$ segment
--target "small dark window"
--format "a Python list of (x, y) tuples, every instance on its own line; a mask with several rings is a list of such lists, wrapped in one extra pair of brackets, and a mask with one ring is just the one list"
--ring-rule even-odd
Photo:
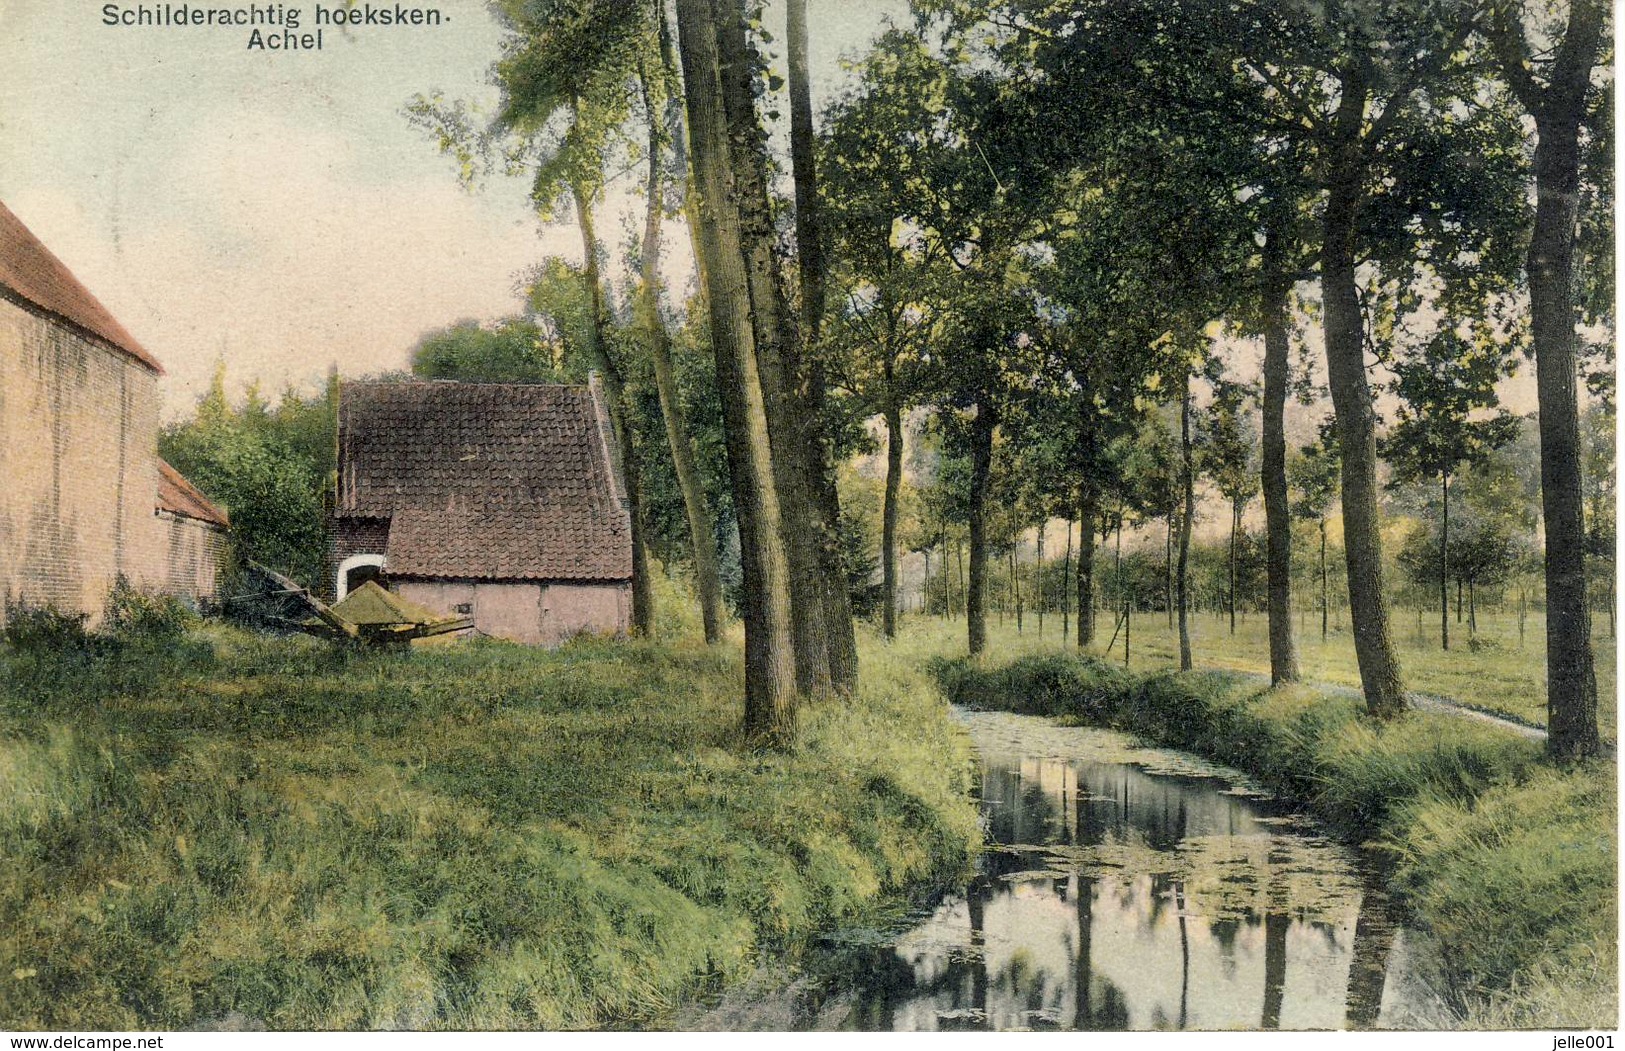
[(384, 583), (381, 568), (374, 565), (362, 565), (350, 569), (346, 575), (346, 592), (354, 591), (369, 581), (377, 581), (382, 587)]
[(454, 613), (461, 615), (472, 615), (473, 603), (459, 603), (454, 606)]

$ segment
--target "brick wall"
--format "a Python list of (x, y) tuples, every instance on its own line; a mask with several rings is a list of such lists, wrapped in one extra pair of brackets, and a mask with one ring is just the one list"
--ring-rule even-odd
[(317, 582), (300, 582), (324, 599), (331, 601), (336, 595), (337, 571), (340, 564), (349, 557), (361, 554), (384, 554), (389, 532), (389, 520), (382, 518), (337, 518), (332, 521), (330, 548), (325, 579)]
[(157, 516), (165, 539), (164, 590), (185, 599), (194, 606), (205, 600), (215, 602), (219, 600), (219, 577), (228, 553), (228, 545), (224, 532), (218, 528), (197, 520), (159, 511)]
[(478, 633), (523, 643), (551, 646), (560, 644), (576, 634), (624, 634), (630, 627), (630, 586), (628, 582), (576, 583), (498, 582), (457, 580), (416, 580), (394, 578), (390, 587), (406, 599), (442, 613), (471, 615)]
[(158, 479), (156, 452), (158, 403), (156, 374), (124, 354), (51, 320), (0, 294), (0, 480), (0, 591), (8, 598), (98, 614), (116, 575), (121, 572), (138, 585), (155, 588), (164, 584), (166, 540), (154, 511)]
[(550, 642), (561, 642), (578, 633), (603, 634), (624, 634), (630, 629), (630, 582), (600, 583), (554, 583), (546, 588), (543, 601), (543, 625)]

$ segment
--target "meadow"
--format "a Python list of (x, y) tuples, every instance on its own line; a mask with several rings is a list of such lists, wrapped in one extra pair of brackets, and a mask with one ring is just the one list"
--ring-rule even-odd
[[(1466, 627), (1452, 624), (1452, 649), (1440, 649), (1437, 611), (1424, 615), (1419, 631), (1414, 610), (1395, 609), (1391, 629), (1408, 688), (1539, 727), (1545, 727), (1545, 627), (1543, 613), (1528, 613), (1521, 637), (1516, 612), (1479, 612), (1477, 642), (1470, 645)], [(1235, 634), (1230, 635), (1228, 617), (1204, 612), (1189, 617), (1195, 667), (1267, 675), (1269, 670), (1267, 619), (1256, 613), (1239, 617)], [(1347, 616), (1334, 611), (1327, 637), (1321, 638), (1318, 615), (1306, 615), (1294, 624), (1303, 680), (1307, 682), (1358, 689), (1360, 682)], [(1040, 635), (1035, 614), (1028, 610), (1018, 633), (1012, 616), (989, 618), (989, 652), (1001, 656), (1071, 650), (1058, 613), (1047, 613)], [(1178, 635), (1168, 624), (1166, 612), (1136, 612), (1129, 622), (1129, 669), (1146, 672), (1178, 668)], [(1608, 633), (1608, 619), (1594, 615), (1592, 644), (1596, 666), (1600, 731), (1605, 741), (1617, 741), (1616, 642)], [(1113, 610), (1097, 612), (1097, 642), (1086, 651), (1121, 665), (1125, 642)], [(947, 653), (956, 641), (963, 652), (964, 618), (944, 622), (940, 617), (911, 616), (912, 632), (943, 633)]]
[(158, 646), (130, 645), (92, 653), (0, 651), (0, 794), (10, 802), (0, 818), (0, 1021), (9, 1028), (509, 1029), (656, 1026), (677, 1003), (726, 987), (768, 960), (795, 955), (810, 933), (958, 875), (978, 842), (970, 751), (915, 662), (867, 645), (861, 695), (804, 711), (795, 748), (780, 752), (753, 749), (738, 736), (742, 673), (737, 645), (582, 640), (552, 652), (487, 641), (375, 653), (207, 626)]

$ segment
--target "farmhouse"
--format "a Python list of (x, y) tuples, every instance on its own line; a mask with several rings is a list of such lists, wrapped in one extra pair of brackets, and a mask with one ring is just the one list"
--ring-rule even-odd
[(0, 591), (6, 599), (96, 615), (119, 574), (141, 586), (168, 590), (194, 601), (215, 596), (226, 517), (157, 456), (159, 364), (7, 207), (0, 203), (0, 479)]
[(380, 579), (404, 598), (443, 613), (471, 616), (477, 632), (523, 642), (553, 645), (577, 633), (623, 633), (629, 628), (632, 563), (630, 521), (606, 404), (595, 379), (589, 386), (484, 384), (445, 382), (357, 382), (342, 388), (338, 420), (338, 470), (332, 562), (337, 599), (369, 579)]

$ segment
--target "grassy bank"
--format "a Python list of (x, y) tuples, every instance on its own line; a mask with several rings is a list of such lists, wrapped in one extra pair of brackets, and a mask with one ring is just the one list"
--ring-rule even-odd
[(956, 703), (1078, 719), (1116, 727), (1247, 770), (1274, 789), (1307, 804), (1335, 833), (1385, 854), (1404, 906), (1437, 940), (1453, 1000), (1469, 1026), (1612, 1027), (1617, 1023), (1616, 790), (1613, 764), (1601, 761), (1563, 770), (1546, 765), (1539, 744), (1472, 720), (1418, 711), (1381, 726), (1363, 718), (1358, 700), (1301, 687), (1267, 690), (1235, 672), (1133, 673), (1094, 658), (1052, 654), (1027, 656), (1003, 664), (937, 659), (933, 668), (947, 695)]
[(967, 748), (919, 672), (879, 651), (865, 653), (865, 687), (855, 701), (808, 711), (797, 748), (784, 755), (751, 750), (737, 736), (742, 675), (736, 647), (580, 641), (555, 652), (491, 643), (350, 654), (307, 640), (263, 640), (212, 628), (177, 645), (68, 658), (0, 652), (0, 798), (0, 1026), (65, 1029), (189, 1028), (241, 1017), (274, 1028), (569, 1028), (656, 1023), (675, 1001), (743, 976), (763, 957), (890, 894), (956, 873), (980, 835), (968, 794), (972, 776)]
[[(1466, 626), (1452, 628), (1452, 650), (1441, 651), (1436, 612), (1417, 631), (1412, 611), (1395, 611), (1392, 634), (1409, 689), (1444, 697), (1537, 726), (1546, 725), (1545, 630), (1543, 614), (1529, 613), (1521, 635), (1516, 613), (1479, 613), (1478, 643), (1469, 646)], [(1255, 614), (1243, 618), (1231, 636), (1227, 618), (1200, 612), (1190, 618), (1195, 663), (1200, 667), (1268, 674), (1269, 658), (1266, 617)], [(1334, 617), (1326, 638), (1320, 636), (1318, 616), (1295, 622), (1297, 645), (1305, 680), (1355, 688), (1361, 683), (1346, 612)], [(1178, 667), (1178, 640), (1163, 612), (1137, 613), (1131, 621), (1130, 670), (1149, 673)], [(991, 625), (989, 651), (1007, 656), (1055, 651), (1066, 646), (1059, 615), (1049, 614), (1039, 636), (1035, 615), (1028, 613), (1018, 634), (1012, 618)], [(1595, 616), (1592, 639), (1598, 683), (1599, 719), (1603, 739), (1616, 740), (1615, 640), (1608, 635), (1607, 617)], [(1109, 655), (1102, 652), (1113, 633), (1115, 614), (1109, 609), (1098, 613), (1101, 636), (1093, 652), (1121, 666), (1123, 639), (1119, 633)], [(940, 618), (911, 617), (910, 631), (931, 631), (955, 637), (963, 653), (965, 623), (962, 617), (945, 626)]]

